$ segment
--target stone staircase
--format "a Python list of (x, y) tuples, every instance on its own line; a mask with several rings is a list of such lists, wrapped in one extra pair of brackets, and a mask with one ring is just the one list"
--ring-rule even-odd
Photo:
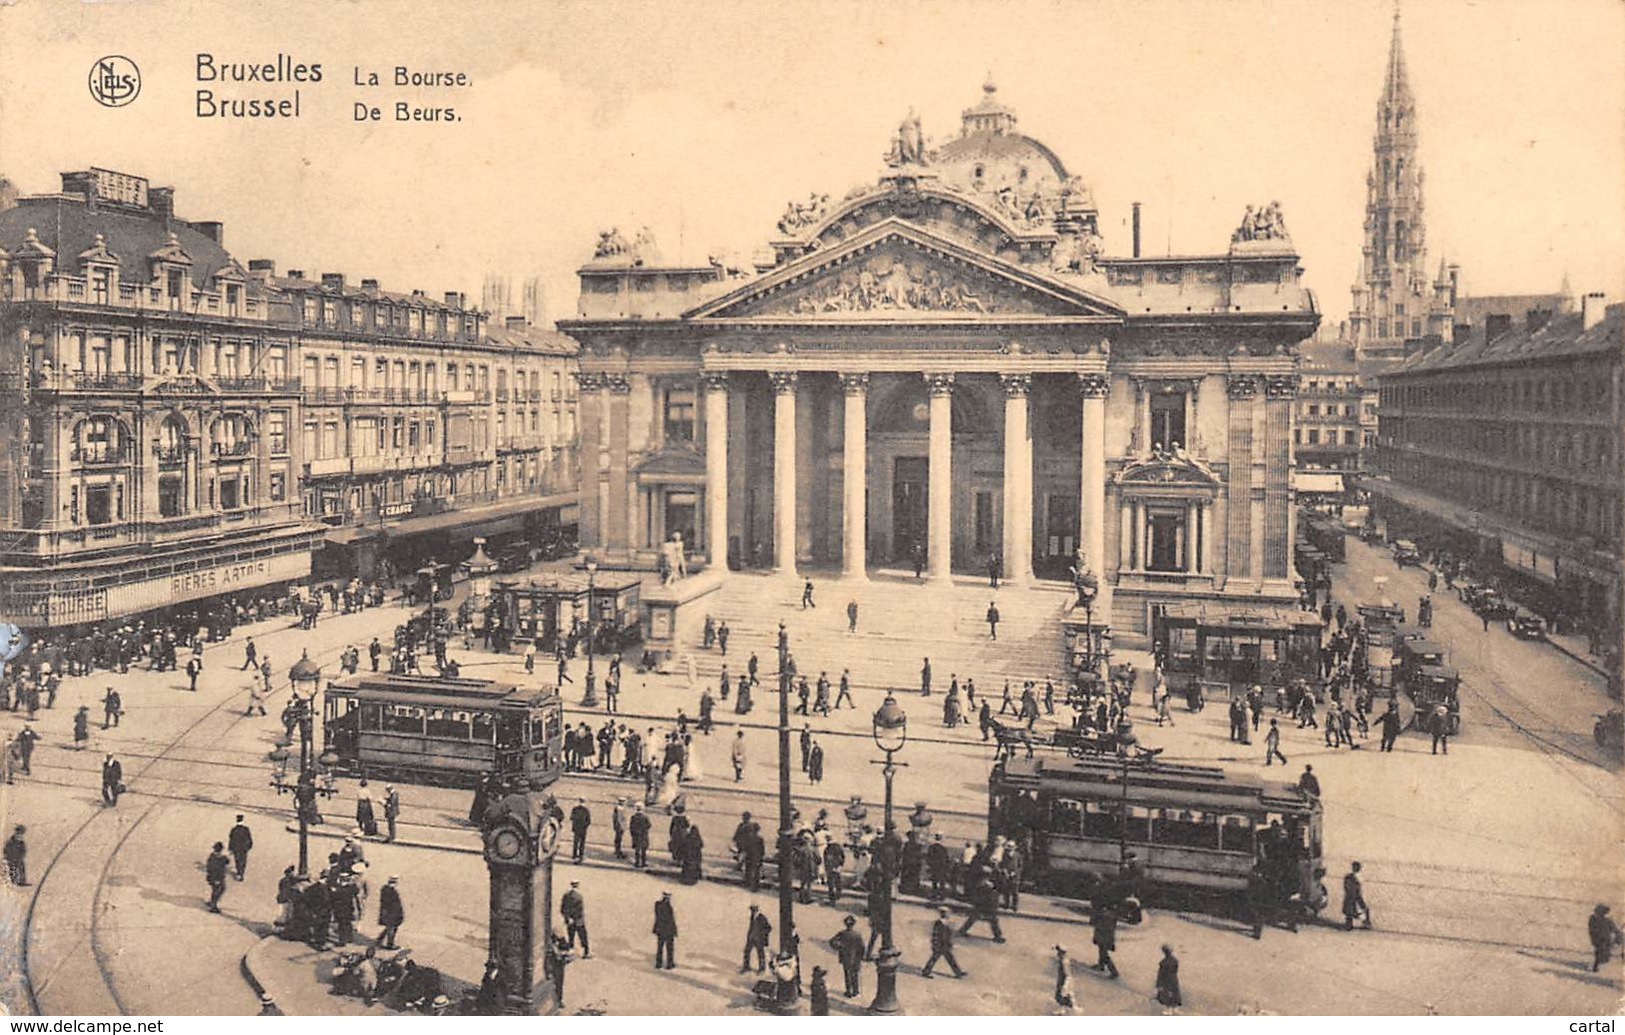
[[(1071, 589), (1058, 583), (990, 590), (985, 580), (965, 579), (943, 584), (879, 576), (859, 585), (813, 575), (816, 608), (801, 609), (801, 582), (782, 577), (735, 573), (705, 604), (704, 611), (731, 628), (727, 663), (733, 680), (743, 673), (752, 650), (759, 656), (761, 680), (770, 682), (777, 670), (776, 639), (778, 622), (784, 621), (799, 671), (815, 683), (821, 670), (836, 684), (843, 666), (851, 669), (854, 687), (918, 692), (923, 659), (931, 658), (934, 693), (944, 693), (951, 675), (974, 679), (980, 693), (998, 695), (1006, 678), (1018, 694), (1023, 681), (1054, 677), (1059, 688), (1067, 673), (1067, 646), (1059, 621), (1071, 599)], [(699, 680), (714, 685), (724, 659), (716, 649), (694, 651)], [(990, 600), (996, 602), (1001, 616), (996, 643), (989, 638), (985, 615)], [(846, 607), (854, 599), (860, 607), (857, 633), (848, 633)], [(699, 636), (684, 647), (699, 648)]]

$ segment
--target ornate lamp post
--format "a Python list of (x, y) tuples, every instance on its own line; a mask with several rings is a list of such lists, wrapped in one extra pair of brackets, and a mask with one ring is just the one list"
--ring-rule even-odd
[[(876, 744), (885, 755), (882, 771), (885, 783), (885, 825), (887, 836), (894, 836), (893, 785), (896, 768), (894, 756), (906, 744), (907, 732), (906, 715), (893, 696), (889, 694), (873, 716), (873, 735)], [(897, 972), (901, 954), (894, 946), (890, 914), (893, 897), (892, 881), (894, 876), (889, 865), (885, 874), (888, 918), (882, 932), (882, 946), (877, 958), (877, 993), (869, 1008), (872, 1013), (891, 1014), (901, 1010), (896, 991)]]
[(791, 833), (792, 817), (790, 753), (791, 749), (788, 700), (790, 689), (788, 632), (783, 621), (778, 623), (777, 640), (779, 697), (778, 706), (779, 824), (777, 848), (779, 935), (779, 953), (787, 956), (795, 952), (794, 914), (791, 881)]
[(1086, 665), (1090, 671), (1094, 671), (1096, 660), (1096, 635), (1093, 625), (1092, 606), (1099, 593), (1099, 584), (1097, 576), (1091, 571), (1085, 568), (1078, 571), (1075, 577), (1075, 586), (1079, 600), (1086, 609)]
[(596, 558), (589, 554), (584, 561), (589, 583), (587, 605), (588, 614), (587, 631), (587, 669), (585, 679), (585, 690), (581, 705), (586, 708), (594, 708), (598, 706), (594, 662), (595, 631), (596, 627), (595, 576), (599, 565)]
[[(298, 875), (308, 877), (308, 828), (316, 813), (315, 800), (320, 791), (317, 785), (315, 767), (315, 700), (320, 689), (321, 669), (308, 658), (308, 649), (288, 671), (292, 690), (292, 706), (300, 738), (300, 766), (296, 785), (292, 788), (299, 827)], [(279, 764), (279, 771), (272, 777), (280, 795), (286, 785), (279, 779), (286, 768), (287, 752), (285, 747), (279, 747), (271, 755)]]

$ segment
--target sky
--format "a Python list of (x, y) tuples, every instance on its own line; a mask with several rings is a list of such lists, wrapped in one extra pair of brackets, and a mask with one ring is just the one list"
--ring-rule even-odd
[[(1146, 254), (1222, 252), (1245, 207), (1277, 199), (1329, 326), (1345, 318), (1359, 261), (1366, 175), (1392, 24), (1392, 0), (1077, 0), (1073, 2), (800, 2), (389, 3), (364, 0), (263, 4), (20, 0), (0, 7), (0, 171), (26, 193), (57, 190), (59, 172), (99, 165), (175, 186), (180, 217), (225, 222), (225, 246), (242, 261), (266, 256), (285, 268), (379, 278), (387, 289), (478, 292), (484, 272), (542, 276), (551, 318), (569, 317), (576, 303), (575, 269), (589, 257), (599, 229), (650, 227), (669, 261), (751, 254), (766, 243), (787, 200), (874, 182), (892, 131), (912, 105), (930, 138), (950, 138), (990, 72), (1024, 132), (1048, 144), (1095, 192), (1108, 254), (1127, 254), (1129, 204), (1142, 201)], [(1421, 133), (1430, 262), (1458, 261), (1469, 294), (1552, 292), (1566, 272), (1574, 289), (1625, 292), (1625, 5), (1612, 0), (1405, 0), (1401, 22)], [(196, 82), (197, 53), (223, 61), (322, 63), (323, 83), (302, 86), (300, 119), (210, 120), (194, 115), (198, 88), (238, 97), (291, 95), (292, 84)], [(123, 108), (98, 106), (86, 83), (96, 58), (126, 54), (142, 69), (142, 93)], [(355, 87), (353, 68), (388, 74), (393, 66), (467, 73), (472, 86), (442, 90)], [(455, 107), (460, 122), (399, 124), (390, 118), (394, 101)], [(357, 101), (384, 109), (383, 122), (354, 121)]]

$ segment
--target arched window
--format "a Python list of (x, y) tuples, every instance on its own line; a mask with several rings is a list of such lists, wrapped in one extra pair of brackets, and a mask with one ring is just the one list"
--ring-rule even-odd
[(1404, 260), (1406, 255), (1407, 223), (1400, 221), (1395, 224), (1395, 238), (1393, 244), (1393, 257), (1396, 262)]
[(187, 427), (183, 419), (175, 415), (171, 415), (164, 420), (159, 429), (158, 442), (158, 457), (161, 462), (170, 461), (177, 461), (183, 458), (188, 444), (189, 437)]

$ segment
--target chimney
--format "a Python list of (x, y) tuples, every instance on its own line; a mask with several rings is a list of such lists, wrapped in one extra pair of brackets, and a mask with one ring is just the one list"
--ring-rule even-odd
[(526, 317), (522, 315), (517, 316), (507, 316), (505, 320), (506, 329), (512, 331), (522, 331), (526, 329), (528, 325)]
[(1141, 254), (1141, 203), (1137, 201), (1132, 203), (1132, 257), (1138, 258)]
[(203, 222), (194, 222), (191, 226), (218, 244), (223, 244), (223, 223), (218, 221), (205, 221)]
[(1455, 308), (1458, 304), (1458, 296), (1460, 284), (1460, 265), (1451, 263), (1448, 268), (1449, 296), (1449, 303), (1451, 308)]
[(1549, 309), (1537, 309), (1526, 310), (1526, 318), (1525, 325), (1528, 333), (1533, 334), (1545, 327), (1553, 317), (1553, 311)]
[(94, 208), (97, 197), (93, 175), (89, 172), (66, 172), (61, 174), (62, 188), (62, 193), (81, 196), (90, 207)]
[(361, 282), (361, 290), (366, 293), (376, 293), (379, 289), (379, 282), (373, 278), (364, 278)]
[(174, 201), (175, 189), (171, 187), (151, 187), (148, 191), (148, 197), (149, 207), (154, 214), (166, 219), (174, 217)]
[(321, 276), (322, 287), (343, 292), (345, 285), (345, 278), (343, 273), (323, 273)]
[(461, 292), (451, 291), (447, 291), (444, 296), (445, 304), (455, 308), (463, 308), (463, 296)]
[(1486, 317), (1485, 326), (1485, 344), (1495, 341), (1500, 336), (1510, 330), (1512, 326), (1512, 317), (1508, 314), (1490, 314)]
[(305, 276), (304, 270), (294, 269), (289, 269), (287, 272), (287, 278), (294, 280), (303, 280)]
[(1582, 331), (1589, 331), (1602, 322), (1605, 316), (1606, 300), (1606, 294), (1602, 292), (1590, 292), (1584, 294), (1581, 299)]

